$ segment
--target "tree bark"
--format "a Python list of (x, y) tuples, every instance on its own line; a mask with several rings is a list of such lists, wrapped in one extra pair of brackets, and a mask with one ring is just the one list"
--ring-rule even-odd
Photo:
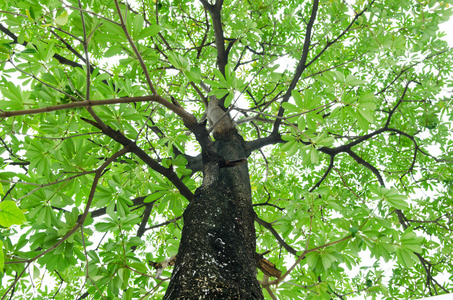
[[(164, 299), (263, 299), (262, 291), (256, 277), (257, 268), (254, 256), (256, 249), (256, 240), (254, 224), (254, 212), (252, 207), (251, 190), (247, 163), (245, 159), (241, 164), (230, 167), (217, 168), (217, 174), (208, 174), (212, 168), (205, 168), (205, 177), (213, 178), (196, 190), (194, 198), (184, 212), (184, 224), (180, 246), (171, 280)], [(227, 134), (217, 136), (213, 145), (219, 156), (227, 161), (238, 161), (248, 157), (250, 153), (243, 139), (234, 129)]]

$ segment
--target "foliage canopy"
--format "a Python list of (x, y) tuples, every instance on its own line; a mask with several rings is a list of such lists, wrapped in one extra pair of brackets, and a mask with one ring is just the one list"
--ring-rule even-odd
[[(248, 168), (255, 218), (258, 277), (265, 299), (343, 299), (357, 295), (390, 299), (407, 299), (453, 291), (453, 242), (453, 148), (452, 53), (437, 25), (448, 20), (453, 1), (363, 1), (315, 0), (311, 1), (229, 0), (172, 1), (68, 0), (13, 0), (0, 2), (0, 162), (0, 256), (0, 299), (161, 299), (170, 283), (172, 259), (178, 252), (183, 226), (183, 212), (206, 177), (206, 150), (225, 120), (232, 118), (249, 151)], [(213, 112), (206, 108), (217, 100), (223, 116), (212, 121)], [(245, 161), (220, 160), (219, 167), (232, 168)]]

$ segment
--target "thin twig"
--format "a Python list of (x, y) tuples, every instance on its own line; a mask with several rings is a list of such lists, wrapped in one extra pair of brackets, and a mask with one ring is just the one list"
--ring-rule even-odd
[(116, 9), (120, 19), (121, 27), (126, 36), (126, 37), (134, 52), (140, 64), (146, 79), (148, 85), (153, 95), (157, 95), (157, 92), (152, 83), (151, 80), (148, 70), (140, 53), (137, 48), (128, 31), (118, 2), (119, 1), (115, 0)]

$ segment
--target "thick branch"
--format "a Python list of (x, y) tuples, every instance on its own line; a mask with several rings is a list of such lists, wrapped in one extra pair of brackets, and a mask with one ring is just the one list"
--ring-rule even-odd
[(215, 5), (211, 5), (205, 0), (200, 0), (206, 10), (210, 13), (214, 30), (216, 47), (217, 51), (217, 61), (218, 67), (222, 74), (225, 75), (225, 67), (227, 63), (228, 59), (224, 45), (225, 41), (221, 19), (221, 13), (223, 1), (217, 1)]
[(129, 149), (129, 152), (133, 153), (136, 155), (145, 163), (151, 168), (156, 171), (170, 180), (173, 184), (186, 199), (190, 201), (193, 199), (193, 194), (190, 190), (181, 180), (177, 175), (172, 168), (165, 168), (152, 158), (134, 142), (126, 137), (119, 131), (114, 131), (110, 126), (102, 127), (97, 123), (87, 119), (83, 118), (81, 119), (101, 130), (106, 135)]
[(192, 170), (192, 174), (199, 171), (203, 171), (203, 165), (202, 158), (202, 154), (200, 154), (194, 157), (186, 155), (185, 156), (186, 160), (188, 161), (186, 167), (191, 170)]
[(253, 141), (247, 142), (247, 146), (249, 147), (250, 151), (254, 151), (259, 149), (265, 146), (280, 143), (285, 143), (285, 141), (281, 139), (281, 135), (277, 132), (276, 134), (272, 134), (266, 137), (257, 139)]

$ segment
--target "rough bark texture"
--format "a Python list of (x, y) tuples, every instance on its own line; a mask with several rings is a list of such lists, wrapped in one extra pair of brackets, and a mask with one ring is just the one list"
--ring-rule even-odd
[[(264, 299), (256, 275), (254, 213), (252, 208), (251, 193), (247, 162), (238, 165), (217, 169), (217, 174), (203, 174), (214, 179), (205, 184), (196, 191), (194, 199), (188, 206), (184, 214), (184, 226), (180, 246), (171, 280), (164, 299)], [(229, 161), (235, 161), (248, 157), (249, 153), (246, 149), (243, 139), (234, 130), (228, 133), (218, 137), (214, 143), (214, 148), (220, 156)]]

